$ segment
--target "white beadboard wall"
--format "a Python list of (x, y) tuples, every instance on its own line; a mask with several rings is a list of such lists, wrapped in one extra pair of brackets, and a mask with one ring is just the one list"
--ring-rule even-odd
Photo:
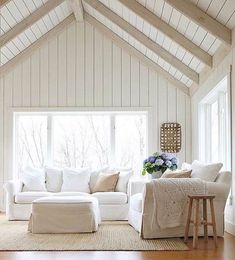
[(149, 153), (159, 150), (159, 133), (160, 125), (164, 122), (179, 122), (182, 127), (182, 149), (178, 156), (181, 162), (186, 161), (191, 161), (191, 137), (190, 98), (186, 94), (179, 90), (156, 72), (122, 49), (87, 22), (81, 23), (72, 22), (69, 26), (56, 37), (43, 45), (33, 52), (30, 57), (24, 60), (9, 72), (0, 78), (0, 179), (1, 186), (0, 193), (0, 205), (2, 210), (4, 203), (2, 185), (8, 180), (12, 178), (13, 130), (13, 120), (12, 116), (14, 109), (21, 110), (41, 110), (52, 109), (61, 111), (67, 109), (73, 110), (86, 109), (93, 111), (98, 109), (129, 110), (149, 110)]

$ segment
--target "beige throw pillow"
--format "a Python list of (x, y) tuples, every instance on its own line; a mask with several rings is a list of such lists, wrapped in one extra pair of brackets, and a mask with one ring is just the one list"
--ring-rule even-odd
[(117, 173), (110, 174), (104, 173), (100, 173), (100, 174), (94, 187), (92, 192), (114, 192), (116, 187), (119, 176), (119, 172)]
[(167, 171), (160, 177), (163, 178), (191, 178), (191, 172), (193, 171), (189, 170), (190, 171), (184, 170), (180, 170), (182, 171)]

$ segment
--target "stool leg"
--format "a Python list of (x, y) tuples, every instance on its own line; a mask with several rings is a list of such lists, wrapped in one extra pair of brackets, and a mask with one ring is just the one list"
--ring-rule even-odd
[(208, 233), (207, 218), (207, 200), (205, 199), (203, 199), (203, 217), (204, 233), (204, 238), (207, 243), (208, 241)]
[(190, 199), (188, 211), (187, 221), (186, 225), (185, 232), (184, 242), (187, 243), (188, 241), (188, 236), (190, 224), (192, 212), (193, 199), (191, 197)]
[(198, 233), (199, 217), (199, 199), (196, 200), (195, 216), (193, 237), (193, 248), (197, 248), (198, 242)]
[(211, 211), (212, 223), (213, 231), (215, 246), (215, 247), (219, 246), (217, 244), (217, 239), (216, 224), (215, 217), (214, 208), (213, 199), (210, 199), (210, 207)]

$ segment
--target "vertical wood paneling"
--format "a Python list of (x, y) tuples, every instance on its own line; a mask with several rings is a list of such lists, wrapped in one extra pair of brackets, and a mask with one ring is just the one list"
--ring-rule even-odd
[(93, 97), (94, 93), (94, 65), (93, 61), (94, 61), (93, 57), (94, 53), (94, 30), (92, 26), (88, 23), (85, 23), (85, 70), (85, 105), (88, 106), (92, 106), (94, 105), (94, 101)]
[(82, 23), (77, 23), (76, 32), (77, 41), (76, 44), (76, 55), (77, 53), (76, 62), (76, 102), (77, 106), (84, 106), (85, 94), (85, 81), (84, 77), (85, 71), (85, 63), (84, 59), (85, 55), (85, 47), (84, 30), (85, 32), (84, 24)]
[(122, 94), (121, 83), (122, 85), (121, 76), (122, 72), (121, 67), (122, 61), (121, 63), (122, 57), (122, 51), (119, 47), (114, 44), (113, 45), (113, 72), (112, 70), (113, 76), (113, 80), (112, 84), (113, 88), (113, 106), (121, 106), (121, 100)]
[(186, 130), (186, 122), (185, 118), (186, 114), (186, 103), (185, 94), (180, 91), (177, 91), (177, 122), (180, 123), (181, 127), (182, 136), (181, 145), (181, 150), (178, 156), (180, 163), (184, 162), (185, 160), (185, 154), (186, 142), (186, 138), (187, 138), (185, 130)]
[(44, 106), (47, 107), (48, 105), (48, 44), (44, 44), (40, 49), (40, 106)]
[(24, 61), (23, 62), (21, 66), (22, 66), (22, 106), (25, 107), (29, 107), (31, 102), (30, 87), (30, 75), (31, 77), (30, 68), (30, 58), (29, 58)]
[(22, 66), (17, 66), (13, 71), (13, 101), (14, 107), (18, 107), (22, 106)]
[(159, 151), (159, 131), (157, 114), (158, 108), (158, 92), (157, 75), (155, 71), (151, 70), (149, 70), (149, 106), (153, 108), (152, 109), (151, 118), (149, 118), (149, 126), (151, 126), (149, 130), (149, 141), (151, 140), (151, 142), (149, 142), (149, 150), (152, 153)]
[(192, 158), (192, 149), (191, 138), (192, 134), (191, 117), (192, 113), (191, 112), (191, 101), (189, 97), (187, 95), (185, 102), (186, 102), (185, 107), (185, 138), (186, 142), (185, 147), (185, 161), (190, 162), (191, 162)]
[(67, 40), (67, 33), (68, 32), (64, 31), (58, 36), (58, 106), (66, 106), (67, 102), (67, 65), (66, 67), (67, 59), (67, 44), (66, 46)]
[(94, 102), (95, 106), (102, 106), (103, 104), (103, 35), (97, 30), (95, 30), (94, 35), (94, 45), (95, 43), (94, 50), (94, 95)]
[(168, 84), (165, 78), (159, 76), (158, 81), (158, 117), (159, 127), (161, 127), (161, 124), (165, 122), (168, 122), (168, 98), (167, 96), (168, 92), (167, 87), (168, 89)]
[(48, 94), (49, 92), (49, 106), (54, 107), (58, 106), (57, 105), (57, 93), (58, 75), (58, 61), (57, 56), (58, 52), (57, 45), (57, 38), (55, 38), (50, 41), (49, 42), (49, 51), (48, 49), (49, 57), (49, 87)]
[(122, 51), (122, 87), (122, 105), (123, 107), (128, 106), (130, 106), (131, 97), (130, 78), (130, 55), (124, 51)]
[(140, 64), (138, 59), (135, 57), (131, 56), (131, 91), (131, 106), (135, 106), (138, 107), (139, 105), (140, 83), (139, 79), (140, 77), (139, 72), (139, 68)]
[(103, 96), (104, 102), (104, 106), (112, 106), (112, 74), (113, 66), (112, 68), (113, 63), (112, 58), (113, 57), (112, 52), (112, 43), (109, 38), (104, 37), (103, 42), (103, 56), (104, 70), (103, 75), (104, 89)]
[(147, 67), (141, 63), (140, 66), (140, 106), (148, 106), (149, 87), (148, 84), (148, 67)]
[(167, 104), (168, 106), (168, 121), (171, 122), (176, 122), (177, 120), (177, 97), (176, 88), (169, 83), (168, 84), (167, 94), (168, 98)]
[(75, 67), (76, 51), (75, 42), (76, 38), (75, 31), (75, 21), (73, 24), (68, 27), (67, 32), (67, 78), (67, 105), (72, 107), (75, 106), (76, 101), (76, 97), (75, 78)]
[(31, 65), (31, 78), (30, 82), (31, 94), (31, 106), (39, 107), (40, 87), (40, 77), (39, 60), (39, 51), (36, 51), (36, 52), (32, 54), (30, 63)]

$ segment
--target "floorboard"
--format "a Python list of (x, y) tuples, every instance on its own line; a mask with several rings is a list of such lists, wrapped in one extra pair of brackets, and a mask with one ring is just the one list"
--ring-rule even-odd
[(74, 260), (76, 259), (83, 260), (87, 259), (92, 260), (103, 260), (107, 259), (116, 260), (152, 260), (150, 259), (173, 260), (193, 259), (202, 260), (206, 259), (211, 260), (235, 260), (235, 236), (225, 233), (224, 238), (218, 238), (218, 248), (215, 248), (213, 241), (210, 237), (210, 241), (206, 244), (203, 239), (199, 239), (199, 244), (198, 249), (192, 249), (192, 239), (190, 239), (188, 245), (191, 249), (188, 251), (147, 251), (143, 252), (125, 251), (71, 251), (67, 252), (63, 251), (59, 251), (53, 252), (54, 251), (34, 252), (0, 252), (0, 260), (65, 260)]

